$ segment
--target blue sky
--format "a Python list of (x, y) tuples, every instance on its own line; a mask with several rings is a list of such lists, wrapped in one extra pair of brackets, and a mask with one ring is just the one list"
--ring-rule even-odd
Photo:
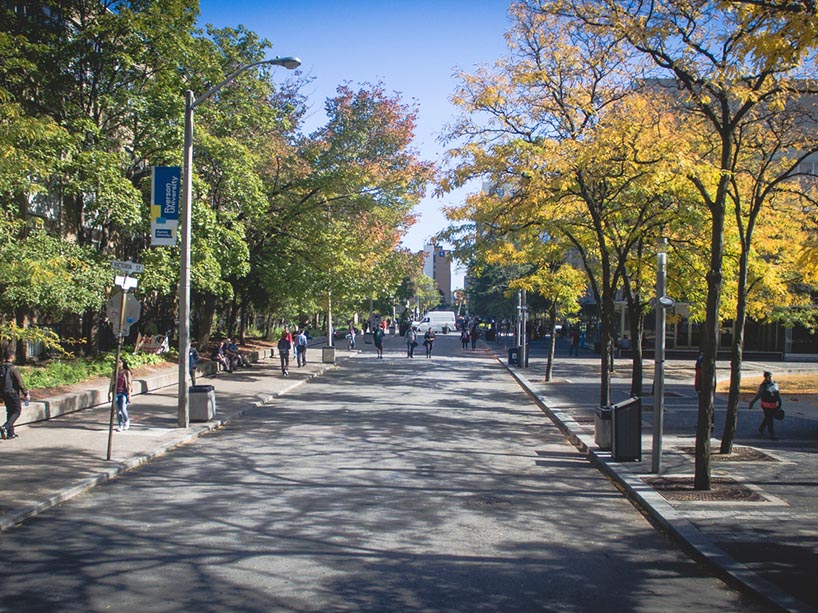
[[(323, 105), (341, 83), (383, 82), (388, 91), (399, 92), (405, 102), (416, 101), (419, 108), (416, 147), (425, 160), (441, 161), (444, 148), (436, 139), (455, 111), (448, 101), (455, 87), (453, 75), (458, 68), (472, 73), (477, 65), (492, 63), (507, 51), (503, 35), (508, 26), (507, 12), (508, 2), (497, 0), (410, 0), (397, 2), (385, 0), (321, 0), (284, 2), (277, 0), (200, 0), (200, 26), (210, 23), (219, 27), (243, 25), (274, 44), (269, 57), (295, 55), (302, 59), (302, 70), (315, 79), (306, 91), (312, 110), (306, 126), (308, 131), (324, 122)], [(404, 239), (404, 245), (415, 251), (446, 224), (440, 206), (458, 203), (465, 194), (458, 192), (442, 198), (426, 197), (416, 210), (421, 218)], [(462, 271), (452, 280), (455, 287), (462, 287)], [(287, 78), (282, 68), (281, 79)]]

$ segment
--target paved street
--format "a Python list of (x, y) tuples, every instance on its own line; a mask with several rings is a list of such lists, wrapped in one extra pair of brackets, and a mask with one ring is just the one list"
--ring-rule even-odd
[[(607, 479), (575, 449), (487, 350), (463, 352), (455, 335), (439, 338), (434, 359), (407, 359), (400, 337), (387, 337), (386, 360), (376, 360), (371, 346), (322, 375), (228, 422), (225, 426), (1, 534), (4, 556), (0, 565), (0, 611), (592, 611), (769, 610), (717, 579), (651, 526)], [(254, 394), (280, 379), (271, 360), (253, 369)]]

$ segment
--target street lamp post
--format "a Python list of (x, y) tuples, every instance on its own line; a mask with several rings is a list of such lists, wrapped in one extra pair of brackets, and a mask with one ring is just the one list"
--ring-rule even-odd
[(663, 426), (664, 408), (664, 369), (666, 342), (666, 310), (674, 307), (675, 301), (665, 295), (666, 287), (667, 242), (665, 238), (658, 238), (657, 248), (656, 306), (655, 372), (654, 377), (654, 424), (652, 454), (652, 473), (661, 473), (662, 465)]
[(190, 343), (190, 264), (192, 205), (193, 132), (193, 112), (196, 107), (244, 72), (256, 66), (267, 64), (282, 66), (290, 70), (297, 68), (302, 63), (298, 57), (277, 58), (255, 62), (241, 66), (221, 82), (215, 85), (197, 99), (191, 90), (186, 91), (184, 134), (184, 180), (182, 208), (180, 212), (181, 222), (181, 246), (179, 296), (179, 357), (178, 426), (186, 429), (189, 425), (188, 384), (189, 375), (188, 366)]

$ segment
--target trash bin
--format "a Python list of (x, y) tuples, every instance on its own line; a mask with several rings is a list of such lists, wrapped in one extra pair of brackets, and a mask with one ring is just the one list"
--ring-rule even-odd
[(612, 409), (610, 406), (595, 408), (594, 424), (595, 438), (595, 443), (599, 449), (607, 451), (611, 449), (611, 437), (612, 427), (611, 429)]
[(194, 385), (189, 388), (189, 418), (191, 422), (197, 421), (202, 422), (209, 421), (215, 418), (216, 409), (215, 388), (211, 385)]
[(508, 350), (508, 366), (515, 365), (519, 365), (519, 347), (513, 347)]
[(641, 398), (634, 396), (612, 406), (611, 435), (611, 449), (614, 460), (619, 461), (641, 461)]
[(322, 347), (322, 363), (335, 363), (335, 346), (331, 347)]

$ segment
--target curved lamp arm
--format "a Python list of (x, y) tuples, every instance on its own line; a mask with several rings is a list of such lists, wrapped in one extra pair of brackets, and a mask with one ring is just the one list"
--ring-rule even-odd
[(282, 66), (289, 70), (293, 70), (301, 65), (301, 60), (297, 57), (292, 57), (288, 56), (283, 58), (278, 57), (267, 60), (263, 60), (240, 66), (229, 75), (221, 82), (213, 86), (206, 92), (193, 101), (190, 108), (193, 109), (201, 103), (217, 92), (223, 87), (234, 79), (240, 74), (249, 69), (259, 65), (268, 64)]

